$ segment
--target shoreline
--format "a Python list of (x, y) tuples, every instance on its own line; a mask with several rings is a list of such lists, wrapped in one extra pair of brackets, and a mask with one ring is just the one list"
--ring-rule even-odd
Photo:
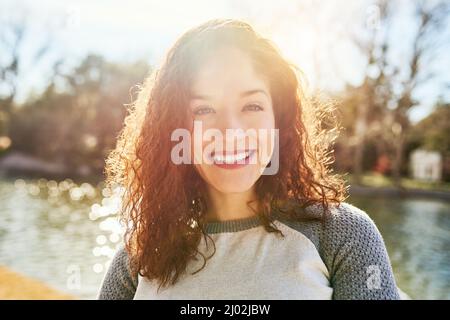
[(447, 201), (450, 201), (450, 192), (443, 191), (439, 190), (430, 190), (402, 188), (388, 187), (374, 187), (359, 185), (350, 185), (349, 192), (350, 195), (361, 196), (400, 197), (411, 197), (420, 198), (435, 199)]

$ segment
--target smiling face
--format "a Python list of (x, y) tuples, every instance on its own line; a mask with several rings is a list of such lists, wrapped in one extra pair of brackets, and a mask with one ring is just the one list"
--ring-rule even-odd
[[(196, 165), (197, 170), (207, 184), (218, 191), (225, 193), (243, 192), (252, 188), (269, 162), (274, 148), (270, 133), (275, 129), (275, 119), (269, 87), (265, 79), (254, 70), (250, 57), (241, 50), (233, 48), (220, 49), (204, 61), (194, 79), (191, 91), (190, 107), (196, 124), (201, 124), (202, 132), (193, 131), (193, 140), (202, 142), (193, 146), (193, 152), (195, 159), (200, 160)], [(208, 138), (208, 132), (212, 134)]]

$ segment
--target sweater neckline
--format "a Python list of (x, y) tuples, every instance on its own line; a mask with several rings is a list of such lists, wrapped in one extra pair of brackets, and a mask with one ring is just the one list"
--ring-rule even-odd
[[(224, 233), (229, 233), (247, 230), (263, 225), (263, 221), (261, 217), (257, 214), (250, 217), (229, 220), (217, 221), (209, 221), (204, 224), (204, 228), (205, 232), (209, 234)], [(269, 217), (272, 221), (279, 220), (283, 221), (284, 219), (282, 215), (276, 210), (271, 210)], [(312, 213), (321, 214), (318, 205), (311, 205), (304, 209)]]
[[(229, 233), (247, 230), (250, 229), (264, 225), (263, 224), (263, 220), (259, 215), (255, 215), (249, 217), (229, 220), (217, 221), (210, 221), (205, 223), (204, 228), (205, 232), (209, 234), (224, 233)], [(276, 219), (278, 215), (274, 212), (271, 212), (271, 218)]]
[(249, 217), (229, 220), (217, 221), (212, 221), (206, 222), (204, 226), (206, 233), (212, 234), (217, 233), (236, 232), (246, 230), (262, 225), (262, 219), (258, 215), (254, 215)]

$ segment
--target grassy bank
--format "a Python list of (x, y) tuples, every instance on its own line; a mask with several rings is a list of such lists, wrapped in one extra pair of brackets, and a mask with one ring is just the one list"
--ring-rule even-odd
[[(420, 190), (429, 191), (450, 192), (450, 182), (431, 182), (415, 180), (410, 178), (402, 178), (401, 183), (402, 187), (407, 190)], [(365, 187), (384, 188), (391, 188), (395, 187), (392, 177), (385, 176), (375, 173), (368, 173), (363, 175), (362, 176), (360, 185)], [(353, 174), (349, 174), (346, 176), (349, 183), (353, 184), (355, 180)]]
[(69, 300), (76, 299), (76, 297), (58, 291), (48, 286), (42, 282), (25, 276), (15, 272), (3, 266), (0, 266), (0, 299), (5, 300)]

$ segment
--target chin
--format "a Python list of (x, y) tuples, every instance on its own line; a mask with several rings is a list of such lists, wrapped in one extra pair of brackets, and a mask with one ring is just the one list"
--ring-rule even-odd
[(218, 191), (222, 193), (238, 193), (245, 192), (252, 188), (260, 176), (261, 175), (259, 169), (255, 168), (246, 168), (243, 170), (238, 169), (236, 170), (227, 170), (221, 169), (211, 168), (211, 170), (205, 170), (203, 177), (207, 183)]

